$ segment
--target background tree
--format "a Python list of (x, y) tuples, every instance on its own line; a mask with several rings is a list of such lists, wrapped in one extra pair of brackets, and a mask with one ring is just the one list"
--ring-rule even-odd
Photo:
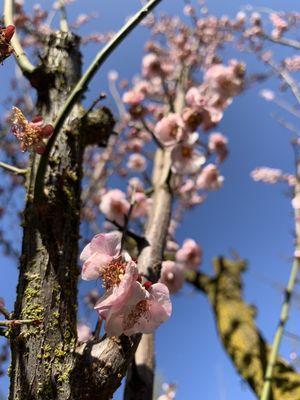
[[(26, 173), (27, 203), (24, 214), (24, 233), (17, 301), (14, 314), (10, 315), (2, 308), (7, 320), (2, 322), (12, 346), (11, 398), (109, 398), (118, 386), (133, 358), (136, 346), (140, 344), (128, 374), (125, 398), (152, 398), (154, 367), (152, 336), (125, 336), (133, 333), (146, 332), (154, 314), (136, 314), (138, 307), (122, 312), (111, 303), (108, 318), (101, 299), (96, 306), (101, 316), (107, 319), (104, 329), (109, 335), (126, 333), (118, 339), (103, 336), (99, 321), (92, 338), (77, 348), (75, 328), (76, 324), (77, 248), (79, 213), (80, 180), (84, 171), (82, 214), (84, 239), (89, 242), (94, 234), (103, 229), (98, 207), (106, 217), (105, 229), (119, 229), (122, 233), (121, 246), (136, 258), (140, 274), (137, 285), (144, 284), (143, 296), (152, 296), (162, 265), (161, 280), (173, 293), (179, 289), (185, 272), (190, 282), (208, 294), (215, 310), (221, 337), (237, 368), (257, 394), (261, 394), (266, 369), (268, 348), (253, 324), (253, 313), (243, 302), (240, 291), (243, 262), (216, 261), (216, 275), (213, 279), (193, 271), (201, 261), (201, 248), (189, 239), (180, 250), (175, 240), (175, 231), (182, 219), (184, 211), (202, 203), (209, 191), (221, 188), (223, 180), (218, 168), (227, 156), (227, 140), (223, 135), (211, 133), (209, 137), (204, 133), (217, 125), (234, 97), (244, 88), (267, 75), (255, 75), (245, 79), (245, 67), (241, 62), (224, 60), (223, 45), (236, 39), (238, 47), (255, 53), (284, 80), (297, 98), (297, 86), (288, 71), (297, 69), (295, 60), (278, 65), (262, 47), (267, 40), (295, 48), (298, 42), (282, 39), (282, 33), (295, 27), (298, 21), (296, 14), (281, 15), (268, 11), (275, 30), (270, 34), (266, 33), (259, 15), (246, 16), (240, 13), (234, 19), (209, 17), (204, 6), (199, 13), (188, 4), (184, 9), (191, 21), (187, 24), (175, 18), (147, 18), (147, 24), (152, 30), (153, 37), (146, 47), (147, 53), (142, 62), (141, 78), (135, 79), (132, 86), (122, 82), (122, 102), (116, 84), (117, 74), (110, 74), (110, 88), (119, 109), (118, 123), (111, 134), (114, 122), (111, 113), (105, 108), (99, 109), (97, 105), (103, 94), (84, 109), (78, 102), (94, 72), (127, 31), (134, 25), (133, 20), (98, 54), (92, 68), (80, 79), (77, 38), (69, 32), (63, 2), (54, 6), (61, 12), (60, 31), (56, 33), (43, 24), (48, 15), (37, 8), (33, 19), (25, 14), (20, 4), (17, 9), (22, 40), (32, 45), (32, 53), (41, 52), (39, 67), (34, 67), (23, 54), (11, 29), (3, 31), (3, 59), (10, 54), (10, 42), (19, 55), (17, 59), (26, 77), (37, 92), (37, 105), (33, 106), (25, 86), (20, 86), (19, 100), (13, 99), (13, 104), (22, 109), (28, 119), (38, 110), (46, 123), (36, 118), (29, 123), (18, 108), (7, 119), (23, 150), (31, 150), (30, 169), (11, 136), (5, 135), (3, 168), (10, 172), (5, 193), (17, 193)], [(298, 373), (279, 360), (272, 377), (276, 377), (273, 387), (275, 398), (298, 398)], [(257, 179), (286, 181), (293, 189), (295, 178), (290, 174), (260, 170), (253, 176)], [(125, 185), (118, 180), (118, 189), (112, 189), (112, 172), (126, 178), (135, 171), (141, 179), (133, 178)], [(93, 264), (82, 254), (84, 263), (82, 278), (91, 278)], [(16, 251), (10, 240), (3, 236), (3, 243), (11, 255)], [(6, 2), (6, 27), (11, 23), (11, 2)], [(99, 273), (109, 294), (110, 288), (105, 270)], [(97, 301), (99, 295), (93, 292), (87, 295), (90, 304)], [(116, 330), (116, 317), (123, 319), (122, 331)], [(93, 39), (106, 40), (112, 35), (94, 35)], [(123, 272), (112, 285), (118, 288), (123, 278)], [(146, 10), (136, 15), (136, 24), (145, 14)], [(82, 168), (82, 158), (85, 147), (92, 145), (85, 154)], [(50, 136), (48, 144), (44, 146), (43, 139)], [(169, 387), (169, 397), (174, 395)]]

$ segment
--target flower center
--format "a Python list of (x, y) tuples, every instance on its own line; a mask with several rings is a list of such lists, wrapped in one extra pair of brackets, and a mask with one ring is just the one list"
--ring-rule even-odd
[(121, 257), (117, 259), (113, 259), (101, 272), (101, 277), (103, 281), (103, 285), (105, 288), (107, 290), (114, 286), (119, 285), (124, 275), (125, 271), (126, 263), (125, 264)]
[(149, 309), (150, 311), (149, 302), (146, 300), (142, 300), (136, 304), (132, 309), (129, 314), (128, 314), (126, 319), (124, 319), (123, 326), (124, 330), (127, 330), (133, 328), (135, 324), (139, 323), (139, 321), (143, 316), (148, 321), (150, 320), (150, 316)]
[(192, 151), (190, 147), (184, 146), (182, 148), (182, 156), (185, 158), (190, 158), (192, 153)]

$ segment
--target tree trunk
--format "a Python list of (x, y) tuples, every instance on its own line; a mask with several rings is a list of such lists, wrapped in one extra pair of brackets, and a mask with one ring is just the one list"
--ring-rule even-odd
[[(82, 169), (82, 158), (83, 148), (78, 131), (69, 129), (79, 113), (76, 106), (58, 137), (49, 159), (42, 197), (37, 200), (33, 195), (33, 188), (40, 155), (32, 155), (30, 169), (28, 176), (26, 205), (23, 218), (23, 236), (22, 253), (20, 261), (20, 271), (14, 315), (15, 319), (40, 319), (41, 323), (14, 328), (10, 333), (12, 357), (11, 372), (10, 400), (38, 399), (43, 400), (57, 399), (62, 400), (79, 398), (72, 393), (71, 376), (75, 362), (78, 267), (77, 267), (80, 203), (80, 188)], [(52, 123), (70, 91), (81, 75), (81, 60), (78, 37), (70, 33), (57, 32), (49, 37), (41, 67), (32, 79), (38, 93), (37, 108), (47, 122)]]

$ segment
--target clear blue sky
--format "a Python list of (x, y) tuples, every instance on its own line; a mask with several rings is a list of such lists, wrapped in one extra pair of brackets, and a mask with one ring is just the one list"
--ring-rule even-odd
[[(248, 175), (256, 166), (267, 165), (293, 173), (293, 155), (289, 142), (290, 134), (277, 124), (269, 115), (275, 108), (258, 97), (258, 92), (262, 87), (277, 88), (276, 79), (256, 87), (236, 99), (227, 111), (218, 129), (230, 138), (230, 156), (224, 165), (225, 184), (223, 189), (210, 195), (205, 204), (187, 215), (182, 228), (178, 233), (178, 238), (181, 242), (185, 237), (194, 237), (204, 248), (203, 270), (211, 271), (211, 259), (218, 254), (227, 254), (233, 248), (249, 261), (249, 269), (245, 276), (246, 300), (258, 307), (258, 323), (265, 336), (271, 341), (277, 321), (282, 298), (280, 291), (272, 283), (285, 284), (288, 278), (290, 266), (288, 259), (292, 254), (293, 228), (292, 210), (284, 186), (269, 186), (253, 182)], [(254, 396), (236, 373), (217, 337), (212, 313), (205, 297), (192, 291), (187, 285), (174, 299), (174, 312), (170, 321), (157, 330), (157, 371), (169, 382), (176, 382), (178, 386), (177, 400), (253, 400)], [(138, 28), (106, 63), (91, 85), (88, 98), (92, 99), (101, 91), (107, 89), (106, 80), (107, 72), (111, 69), (117, 70), (122, 78), (131, 78), (139, 69), (144, 43), (148, 34), (145, 28)], [(112, 0), (108, 1), (88, 0), (79, 0), (69, 6), (69, 13), (72, 17), (81, 13), (98, 12), (99, 18), (90, 22), (81, 32), (117, 30), (128, 15), (132, 14), (140, 5), (140, 0)], [(3, 256), (0, 260), (0, 279), (0, 296), (5, 299), (9, 308), (13, 308), (14, 294), (17, 277), (17, 267)], [(246, 3), (239, 0), (230, 0), (225, 3), (217, 0), (208, 0), (208, 7), (212, 13), (234, 15)], [(1, 101), (9, 90), (7, 77), (13, 74), (13, 61), (9, 60), (1, 69)], [(181, 14), (183, 1), (164, 0), (157, 10)], [(276, 10), (284, 6), (286, 11), (300, 8), (297, 0), (272, 0), (272, 8)], [(237, 58), (247, 60), (250, 71), (260, 71), (264, 68), (255, 61), (255, 57), (235, 54)], [(294, 307), (288, 330), (298, 333), (299, 307)], [(83, 49), (85, 66), (91, 60), (98, 46), (90, 45)], [(286, 338), (282, 347), (282, 353), (287, 356), (291, 350), (298, 350), (297, 345)], [(270, 1), (250, 1), (253, 6), (270, 6)], [(7, 379), (3, 381), (3, 392), (7, 391)], [(107, 105), (114, 107), (112, 101), (108, 96)], [(49, 0), (42, 0), (41, 4), (51, 4)], [(283, 49), (277, 48), (278, 54), (283, 54)], [(122, 395), (116, 394), (115, 399), (120, 399)], [(27, 0), (29, 6), (35, 2)], [(0, 104), (0, 114), (4, 110)]]

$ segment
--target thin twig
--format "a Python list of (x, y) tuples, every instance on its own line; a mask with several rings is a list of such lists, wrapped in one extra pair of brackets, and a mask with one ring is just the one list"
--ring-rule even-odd
[(25, 175), (27, 173), (27, 169), (21, 169), (6, 163), (0, 161), (0, 167), (15, 174), (16, 175)]
[[(148, 243), (145, 237), (139, 235), (127, 229), (126, 232), (128, 237), (132, 238), (136, 242), (139, 249), (143, 247), (148, 244)], [(117, 222), (113, 220), (106, 218), (106, 221), (116, 226), (120, 232), (123, 232), (124, 230), (124, 226), (121, 225)]]
[(36, 324), (40, 324), (41, 322), (41, 320), (33, 319), (29, 319), (27, 320), (10, 320), (0, 321), (0, 327), (4, 327), (24, 325)]
[(64, 0), (59, 0), (60, 16), (60, 30), (63, 32), (68, 32), (69, 30), (69, 26), (68, 26), (66, 10), (65, 4)]
[[(17, 62), (20, 68), (24, 73), (31, 74), (33, 73), (36, 67), (30, 62), (23, 49), (18, 37), (17, 32), (15, 32), (11, 40), (11, 43), (14, 49), (14, 54)], [(10, 25), (14, 25), (13, 16), (14, 4), (14, 0), (4, 0), (4, 21), (6, 26)]]
[(142, 117), (141, 121), (144, 128), (151, 136), (152, 138), (159, 148), (163, 149), (164, 146), (162, 144), (151, 129), (149, 127), (144, 119)]
[(96, 56), (84, 74), (76, 85), (67, 99), (56, 120), (54, 126), (54, 131), (47, 144), (45, 151), (41, 157), (37, 172), (34, 189), (34, 193), (35, 197), (42, 193), (43, 187), (43, 182), (50, 153), (51, 150), (55, 142), (61, 128), (76, 102), (80, 100), (83, 94), (87, 89), (88, 85), (96, 73), (109, 56), (137, 25), (148, 15), (151, 10), (159, 4), (163, 0), (151, 0), (134, 15)]
[(0, 304), (0, 312), (6, 319), (10, 319), (10, 313), (5, 307), (5, 306)]
[(297, 83), (287, 71), (283, 68), (279, 66), (272, 61), (270, 60), (266, 61), (266, 63), (277, 73), (290, 88), (292, 92), (298, 103), (300, 103), (300, 89)]
[(274, 43), (279, 44), (293, 48), (300, 50), (300, 42), (292, 39), (286, 38), (280, 37), (282, 38), (275, 38), (269, 35), (265, 34), (262, 34), (263, 38)]
[[(286, 287), (284, 299), (282, 306), (278, 326), (273, 341), (264, 379), (264, 382), (260, 398), (260, 400), (270, 400), (271, 394), (273, 375), (282, 339), (285, 331), (285, 327), (288, 320), (292, 297), (295, 286), (300, 265), (300, 258), (295, 256), (294, 259), (291, 270), (287, 287)], [(300, 210), (296, 208), (294, 217), (295, 219), (296, 243), (295, 250), (300, 251), (300, 224), (299, 220), (300, 214)], [(300, 194), (299, 169), (300, 165), (296, 155), (296, 167), (297, 183), (295, 187), (295, 195)]]
[(135, 198), (136, 190), (134, 186), (132, 189), (132, 190), (130, 202), (130, 206), (128, 212), (124, 217), (125, 222), (124, 225), (122, 234), (121, 245), (121, 249), (122, 251), (125, 243), (126, 235), (127, 233), (130, 220), (134, 205), (135, 205)]

